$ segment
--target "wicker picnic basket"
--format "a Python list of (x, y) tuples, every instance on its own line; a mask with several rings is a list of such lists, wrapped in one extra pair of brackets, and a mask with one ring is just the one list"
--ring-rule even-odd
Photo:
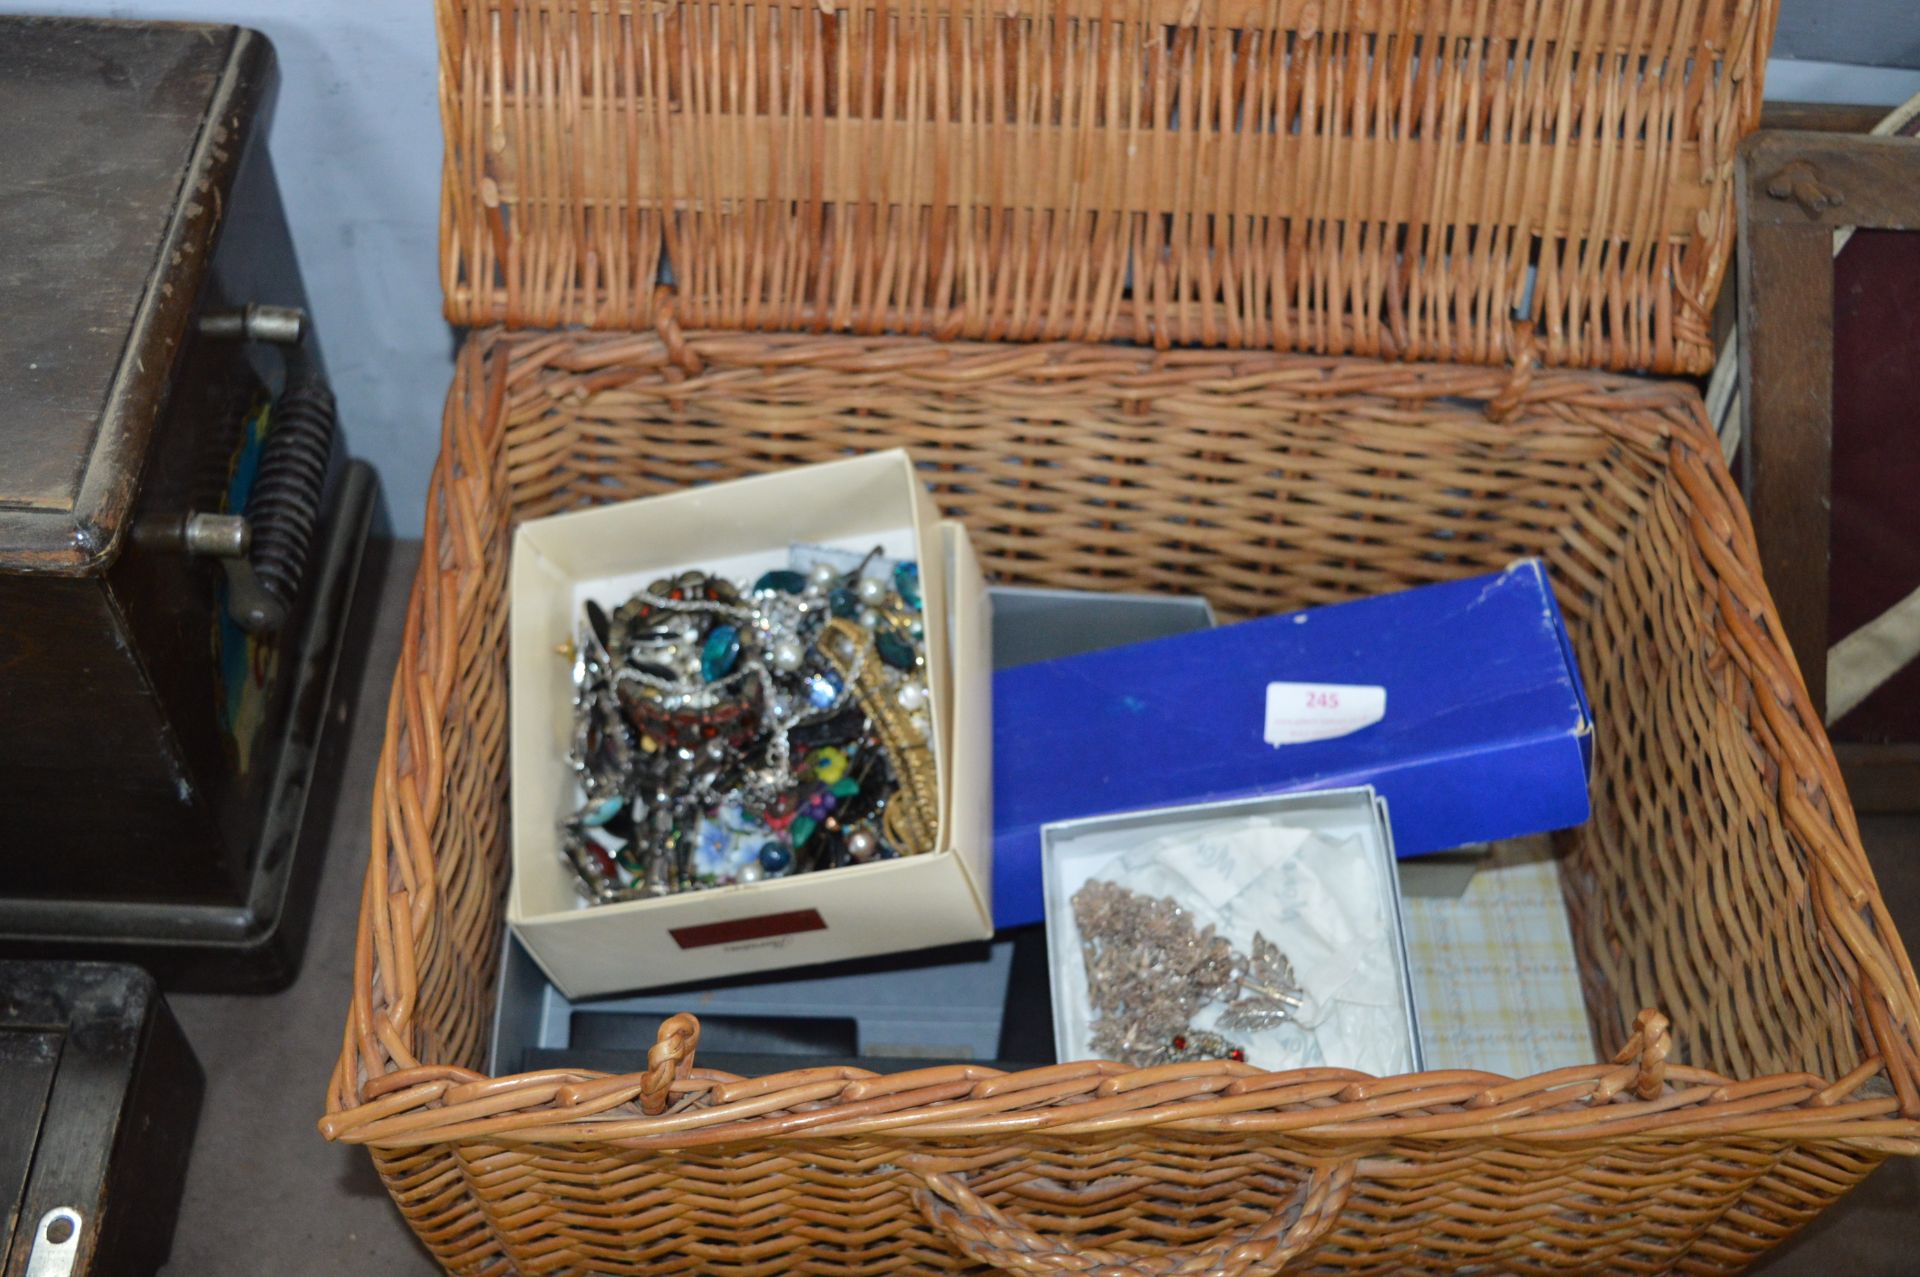
[[(1027, 46), (1117, 21), (1176, 100), (1201, 46), (1292, 50), (1311, 69), (1321, 40), (1388, 49), (1408, 32), (1447, 53), (1401, 87), (1436, 104), (1505, 92), (1487, 41), (1566, 73), (1556, 100), (1616, 100), (1593, 77), (1659, 80), (1636, 48), (1686, 49), (1684, 107), (1713, 207), (1773, 12), (1748, 0), (1423, 0), (1146, 7), (1063, 0), (1028, 18), (1018, 3), (832, 7), (447, 1), (441, 13), (449, 135), (446, 260), (453, 313), (634, 330), (476, 333), (458, 358), (379, 771), (351, 1011), (321, 1130), (367, 1147), (396, 1202), (428, 1249), (453, 1273), (883, 1274), (986, 1271), (1140, 1277), (1206, 1274), (1732, 1270), (1785, 1239), (1890, 1155), (1920, 1153), (1920, 987), (1876, 889), (1837, 770), (1760, 578), (1748, 521), (1690, 386), (1538, 365), (1551, 349), (1503, 367), (1223, 348), (1283, 343), (1162, 327), (1180, 308), (1133, 272), (1124, 302), (1071, 336), (1146, 337), (1139, 345), (958, 339), (1000, 312), (972, 305), (1005, 284), (1022, 297), (999, 337), (1052, 336), (1039, 296), (1082, 296), (1018, 251), (994, 209), (975, 209), (1000, 251), (923, 221), (920, 306), (877, 282), (906, 267), (874, 237), (901, 206), (830, 199), (759, 201), (668, 183), (666, 168), (731, 160), (750, 181), (768, 154), (697, 139), (701, 111), (681, 111), (661, 143), (651, 109), (696, 85), (709, 104), (762, 84), (761, 119), (818, 160), (875, 55), (862, 21), (916, 34), (884, 66), (965, 48), (985, 23), (1026, 75), (1067, 74)], [(1549, 561), (1598, 718), (1591, 822), (1559, 843), (1599, 1063), (1518, 1080), (1462, 1070), (1379, 1079), (1333, 1069), (1268, 1074), (1228, 1062), (1143, 1069), (1083, 1061), (1012, 1075), (959, 1066), (882, 1077), (836, 1068), (741, 1079), (698, 1067), (696, 1021), (670, 1019), (643, 1072), (483, 1075), (507, 886), (506, 563), (514, 523), (556, 511), (889, 446), (909, 447), (941, 504), (967, 521), (990, 572), (1007, 583), (1205, 593), (1229, 616), (1308, 605), (1487, 570), (1526, 554)], [(1290, 314), (1341, 347), (1418, 351), (1405, 276), (1376, 300), (1316, 285)], [(1599, 333), (1655, 357), (1678, 294), (1638, 312), (1618, 275), (1604, 316), (1542, 302), (1563, 359), (1602, 364)], [(1718, 277), (1727, 244), (1709, 217), (1654, 247), (1669, 285)], [(794, 258), (741, 293), (721, 287), (766, 258), (721, 222), (736, 214)], [(1454, 359), (1513, 352), (1504, 295)], [(1579, 230), (1552, 251), (1617, 263), (1648, 245), (1617, 237), (1590, 251)], [(1419, 275), (1423, 238), (1437, 223), (1400, 223), (1401, 269)], [(1093, 267), (1092, 214), (1051, 242)], [(642, 289), (665, 244), (682, 291)], [(1578, 146), (1548, 168), (1632, 167)], [(1393, 275), (1356, 257), (1310, 267)], [(1570, 53), (1540, 31), (1593, 37)], [(1213, 32), (1216, 8), (1251, 26)], [(1109, 76), (1104, 102), (1135, 91)]]

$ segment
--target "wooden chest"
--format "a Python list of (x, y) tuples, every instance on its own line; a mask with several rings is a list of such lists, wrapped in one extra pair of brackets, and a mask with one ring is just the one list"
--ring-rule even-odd
[(0, 609), (0, 937), (42, 945), (151, 943), (251, 950), (276, 932), (325, 682), (332, 672), (331, 629), (344, 608), (371, 504), (367, 475), (344, 475), (332, 449), (333, 408), (263, 137), (276, 76), (271, 48), (256, 34), (235, 28), (0, 18), (0, 171), (9, 175), (0, 197)]
[(0, 961), (0, 1148), (0, 1277), (39, 1277), (153, 1273), (168, 1256), (204, 1087), (203, 1073), (167, 1004), (146, 972), (121, 964)]

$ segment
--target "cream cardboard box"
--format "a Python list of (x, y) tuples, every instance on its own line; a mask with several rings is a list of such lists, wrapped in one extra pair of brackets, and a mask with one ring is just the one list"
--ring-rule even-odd
[[(512, 876), (508, 923), (553, 983), (570, 999), (982, 939), (991, 935), (991, 629), (985, 583), (963, 527), (940, 522), (904, 451), (891, 451), (527, 522), (516, 533), (511, 571), (510, 698)], [(587, 906), (559, 852), (559, 824), (578, 804), (579, 792), (566, 759), (573, 724), (570, 662), (556, 651), (568, 642), (589, 598), (611, 609), (659, 576), (694, 567), (742, 581), (784, 564), (794, 543), (915, 558), (921, 567), (940, 816), (937, 849), (927, 854), (653, 899)]]

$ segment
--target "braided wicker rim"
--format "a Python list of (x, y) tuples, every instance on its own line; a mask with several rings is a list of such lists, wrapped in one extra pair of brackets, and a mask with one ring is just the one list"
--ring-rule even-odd
[[(447, 714), (464, 715), (464, 745), (489, 761), (504, 806), (505, 697), (456, 705), (452, 689), (475, 660), (504, 664), (503, 608), (475, 609), (476, 591), (505, 588), (492, 546), (502, 521), (570, 499), (528, 482), (518, 511), (505, 505), (509, 463), (497, 441), (510, 395), (521, 409), (660, 377), (668, 393), (694, 370), (721, 383), (823, 365), (855, 378), (931, 381), (954, 393), (1003, 378), (1093, 375), (1152, 384), (1197, 368), (1219, 378), (1282, 370), (1332, 394), (1380, 394), (1403, 407), (1494, 397), (1508, 386), (1497, 371), (1271, 355), (949, 345), (906, 339), (773, 338), (668, 332), (663, 335), (479, 337), (463, 353), (430, 492), (425, 554), (411, 599), (378, 775), (351, 1012), (320, 1128), (327, 1138), (392, 1150), (461, 1141), (586, 1143), (655, 1150), (846, 1135), (921, 1140), (992, 1134), (1088, 1135), (1147, 1126), (1349, 1143), (1395, 1138), (1553, 1142), (1721, 1137), (1837, 1142), (1877, 1154), (1920, 1152), (1915, 976), (1873, 883), (1830, 748), (1813, 715), (1758, 576), (1750, 529), (1692, 395), (1665, 422), (1697, 536), (1737, 629), (1731, 659), (1747, 662), (1758, 694), (1749, 708), (1774, 753), (1781, 814), (1808, 849), (1809, 905), (1820, 918), (1829, 963), (1848, 980), (1861, 1058), (1837, 1078), (1790, 1071), (1742, 1080), (1672, 1061), (1667, 1017), (1643, 1010), (1613, 1060), (1515, 1080), (1467, 1070), (1378, 1078), (1329, 1068), (1270, 1073), (1226, 1061), (1135, 1070), (1109, 1062), (1076, 1062), (1009, 1075), (978, 1067), (943, 1067), (887, 1076), (836, 1067), (741, 1079), (695, 1066), (698, 1025), (685, 1015), (667, 1022), (642, 1074), (562, 1070), (491, 1079), (466, 1066), (482, 1058), (500, 938), (504, 821), (482, 830), (442, 828), (448, 803), (473, 798), (453, 785), (441, 744)], [(1523, 389), (1520, 411), (1602, 392), (1621, 408), (1681, 403), (1671, 388), (1594, 374), (1541, 373)], [(443, 837), (467, 839), (459, 856), (436, 860)], [(1621, 431), (1645, 430), (1621, 412)]]

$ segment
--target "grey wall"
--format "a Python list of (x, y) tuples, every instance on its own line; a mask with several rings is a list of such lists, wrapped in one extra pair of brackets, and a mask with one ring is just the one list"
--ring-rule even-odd
[(1887, 67), (1920, 68), (1920, 9), (1913, 0), (1783, 0), (1774, 49), (1775, 57)]
[[(417, 536), (451, 362), (452, 336), (440, 316), (436, 247), (440, 145), (431, 0), (128, 0), (122, 3), (0, 0), (0, 11), (231, 21), (262, 29), (281, 55), (282, 86), (271, 146), (337, 392), (350, 449), (380, 466), (395, 533)], [(1784, 0), (1779, 49), (1797, 60), (1774, 63), (1768, 93), (1781, 99), (1897, 103), (1920, 90), (1920, 73), (1892, 68), (1920, 66), (1920, 0)], [(1850, 61), (1875, 64), (1871, 71), (1839, 64)]]

